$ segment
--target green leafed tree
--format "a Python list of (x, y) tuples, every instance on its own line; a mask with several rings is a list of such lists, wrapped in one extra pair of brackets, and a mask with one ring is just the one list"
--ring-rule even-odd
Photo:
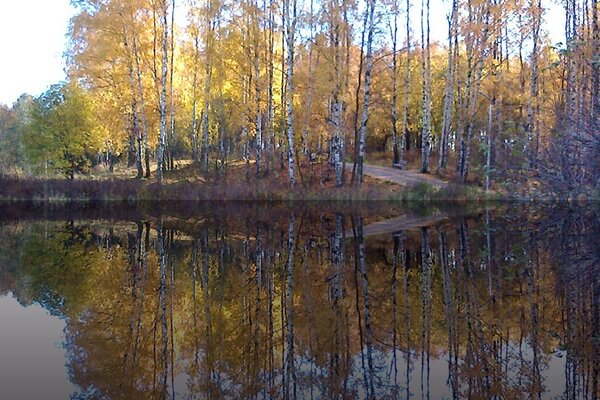
[(39, 97), (35, 99), (32, 105), (27, 126), (24, 131), (22, 142), (25, 156), (31, 164), (38, 168), (63, 174), (70, 179), (74, 179), (75, 173), (86, 173), (91, 165), (92, 156), (101, 148), (101, 142), (99, 125), (95, 119), (91, 102), (84, 90), (74, 82), (53, 85)]

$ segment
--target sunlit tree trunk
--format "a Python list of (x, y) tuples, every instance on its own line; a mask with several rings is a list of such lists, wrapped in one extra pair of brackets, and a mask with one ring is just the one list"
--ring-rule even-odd
[(175, 116), (174, 93), (174, 70), (175, 62), (174, 58), (175, 52), (175, 43), (174, 39), (175, 31), (175, 0), (172, 0), (171, 23), (170, 48), (170, 78), (169, 76), (170, 84), (170, 127), (168, 149), (168, 169), (174, 170), (174, 168), (175, 133)]
[(392, 141), (393, 159), (392, 164), (394, 165), (399, 164), (400, 155), (399, 157), (398, 119), (397, 115), (398, 101), (398, 53), (397, 45), (398, 29), (398, 16), (399, 12), (398, 7), (398, 0), (394, 0), (392, 6), (392, 21), (390, 25), (392, 45), (392, 91), (391, 114)]
[(360, 51), (358, 72), (357, 75), (357, 83), (355, 93), (354, 116), (353, 120), (354, 140), (354, 156), (351, 180), (352, 184), (356, 183), (356, 176), (358, 163), (359, 145), (359, 136), (361, 127), (359, 123), (360, 103), (360, 95), (363, 82), (364, 60), (365, 41), (367, 34), (367, 28), (369, 17), (368, 9), (364, 12), (363, 23), (363, 27), (361, 35)]
[(168, 15), (168, 5), (167, 0), (162, 0), (160, 14), (161, 12), (162, 38), (161, 81), (160, 82), (161, 88), (159, 100), (159, 116), (160, 120), (158, 142), (158, 159), (157, 174), (159, 182), (162, 182), (163, 178), (163, 173), (165, 166), (166, 127), (167, 113), (166, 105), (167, 97), (168, 56), (169, 38)]
[(406, 41), (406, 62), (404, 74), (404, 100), (402, 122), (402, 128), (399, 149), (399, 165), (405, 162), (404, 154), (405, 154), (407, 140), (408, 130), (409, 104), (410, 86), (410, 68), (411, 56), (410, 23), (410, 0), (406, 0), (406, 23), (405, 27)]
[(566, 68), (565, 109), (565, 131), (563, 137), (560, 167), (563, 180), (568, 187), (572, 189), (575, 180), (573, 164), (576, 154), (574, 154), (576, 147), (573, 143), (577, 136), (577, 92), (576, 88), (577, 64), (576, 58), (577, 44), (577, 13), (575, 0), (565, 0), (565, 17), (566, 21), (565, 26), (566, 51), (565, 56)]
[(205, 72), (203, 107), (201, 125), (202, 134), (201, 139), (201, 167), (206, 174), (208, 172), (209, 160), (209, 114), (211, 97), (210, 99), (212, 80), (212, 58), (214, 38), (214, 30), (213, 15), (215, 11), (213, 9), (214, 5), (212, 0), (207, 0), (206, 11), (205, 57), (204, 74)]
[(363, 169), (366, 146), (367, 127), (369, 116), (370, 97), (373, 62), (373, 58), (372, 49), (375, 27), (374, 15), (375, 11), (375, 0), (367, 0), (367, 7), (366, 12), (368, 16), (366, 20), (366, 24), (364, 28), (367, 32), (365, 66), (365, 70), (364, 93), (362, 113), (360, 132), (358, 146), (358, 153), (356, 182), (359, 187), (362, 183), (363, 177)]
[(267, 64), (268, 73), (267, 92), (267, 116), (266, 120), (267, 148), (267, 155), (266, 172), (269, 173), (270, 165), (274, 162), (275, 140), (275, 122), (274, 85), (274, 31), (275, 27), (274, 18), (274, 13), (273, 9), (275, 5), (273, 0), (269, 0), (268, 23), (268, 28), (267, 39), (268, 43)]
[[(430, 31), (429, 20), (430, 22), (429, 0), (426, 1), (422, 0), (421, 5), (421, 61), (422, 67), (422, 120), (421, 143), (422, 158), (421, 173), (429, 173), (429, 162), (431, 142), (431, 79), (430, 56)], [(426, 9), (426, 17), (424, 22), (424, 13)]]
[(455, 83), (455, 59), (454, 61), (455, 50), (453, 47), (456, 35), (458, 20), (458, 0), (452, 0), (452, 7), (451, 16), (448, 23), (448, 64), (446, 74), (446, 79), (444, 96), (442, 129), (440, 139), (439, 159), (438, 168), (439, 173), (445, 173), (447, 164), (448, 148), (448, 141), (452, 123)]
[(194, 26), (194, 56), (192, 86), (192, 115), (191, 130), (190, 134), (192, 147), (192, 161), (195, 163), (199, 162), (198, 134), (197, 113), (197, 92), (198, 70), (199, 48), (199, 35), (198, 28)]
[[(133, 37), (133, 50), (136, 69), (137, 81), (137, 87), (141, 117), (142, 127), (141, 143), (137, 143), (140, 150), (143, 142), (143, 152), (138, 150), (141, 159), (142, 152), (145, 166), (145, 174), (146, 178), (150, 178), (150, 163), (149, 159), (150, 155), (150, 148), (148, 140), (148, 126), (145, 108), (144, 91), (142, 80), (142, 72), (140, 66), (140, 59), (138, 51), (137, 40), (135, 34)], [(138, 174), (142, 169), (138, 167)]]
[(343, 182), (343, 172), (341, 163), (342, 127), (342, 114), (341, 91), (342, 87), (341, 68), (341, 26), (340, 6), (339, 1), (335, 0), (330, 2), (329, 8), (330, 20), (330, 37), (333, 54), (333, 75), (332, 79), (334, 86), (331, 101), (329, 118), (332, 129), (330, 144), (330, 152), (333, 162), (336, 179), (336, 186), (342, 186)]
[(284, 14), (286, 25), (287, 56), (286, 75), (286, 104), (288, 151), (288, 170), (290, 182), (293, 189), (296, 185), (295, 168), (294, 125), (294, 107), (293, 103), (294, 87), (294, 51), (296, 22), (297, 0), (284, 0)]
[(540, 34), (542, 14), (541, 0), (531, 0), (529, 6), (532, 19), (532, 49), (530, 59), (530, 67), (531, 71), (530, 84), (530, 89), (527, 112), (527, 118), (525, 127), (526, 134), (526, 138), (530, 146), (530, 164), (532, 168), (537, 168), (537, 164), (539, 149), (539, 124), (538, 120), (539, 102), (538, 98), (539, 92), (539, 58)]
[(310, 0), (309, 19), (308, 23), (309, 25), (309, 57), (307, 90), (305, 108), (305, 113), (302, 130), (302, 151), (305, 157), (310, 161), (310, 148), (308, 141), (309, 127), (309, 123), (312, 116), (311, 114), (312, 100), (314, 88), (314, 48), (315, 44), (314, 29), (314, 0)]
[(263, 128), (262, 124), (263, 120), (263, 116), (261, 106), (261, 93), (260, 58), (260, 50), (261, 44), (259, 40), (261, 26), (260, 25), (260, 10), (258, 6), (258, 1), (255, 0), (253, 10), (253, 50), (254, 84), (255, 94), (254, 98), (255, 104), (255, 146), (256, 156), (255, 160), (256, 173), (257, 179), (260, 175), (261, 157), (263, 146)]
[(133, 147), (135, 163), (137, 170), (137, 179), (142, 178), (143, 174), (143, 167), (142, 160), (143, 156), (142, 137), (143, 133), (140, 127), (138, 105), (138, 101), (137, 99), (139, 95), (136, 84), (136, 79), (134, 76), (134, 65), (136, 56), (132, 50), (129, 50), (129, 43), (126, 29), (123, 36), (124, 47), (128, 53), (128, 74), (130, 87), (132, 94), (131, 110), (132, 114), (132, 132), (131, 136), (133, 140)]

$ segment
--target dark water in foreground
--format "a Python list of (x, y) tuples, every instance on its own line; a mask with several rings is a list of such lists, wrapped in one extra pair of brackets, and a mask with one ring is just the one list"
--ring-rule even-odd
[(600, 213), (595, 206), (538, 208), (521, 206), (469, 207), (362, 205), (233, 205), (153, 210), (41, 210), (13, 212), (4, 207), (0, 221), (0, 398), (45, 399), (82, 398), (114, 399), (297, 398), (476, 399), (503, 398), (592, 399), (600, 392)]

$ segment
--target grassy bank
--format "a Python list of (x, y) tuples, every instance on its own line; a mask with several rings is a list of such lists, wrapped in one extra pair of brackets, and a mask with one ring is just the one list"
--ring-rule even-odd
[(407, 187), (367, 178), (361, 187), (346, 186), (341, 188), (319, 184), (305, 185), (299, 184), (293, 191), (288, 184), (277, 180), (262, 179), (249, 181), (209, 182), (192, 181), (187, 179), (177, 180), (170, 179), (161, 184), (153, 180), (121, 179), (99, 180), (30, 179), (0, 178), (0, 200), (5, 201), (74, 202), (118, 201), (125, 202), (166, 201), (201, 201), (212, 200), (265, 201), (314, 200), (341, 201), (367, 201), (376, 200), (399, 201), (473, 201), (496, 200), (506, 198), (497, 194), (486, 194), (477, 188), (463, 185), (449, 185), (440, 190), (426, 184)]

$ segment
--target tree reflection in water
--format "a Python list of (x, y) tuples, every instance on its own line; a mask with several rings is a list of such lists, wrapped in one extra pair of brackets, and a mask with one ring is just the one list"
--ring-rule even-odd
[(600, 227), (598, 211), (585, 207), (543, 209), (491, 208), (437, 218), (439, 209), (409, 224), (372, 228), (379, 212), (308, 207), (267, 211), (255, 208), (228, 216), (226, 209), (186, 218), (160, 213), (113, 222), (35, 220), (4, 222), (0, 227), (1, 292), (12, 292), (22, 304), (37, 302), (54, 314), (65, 318), (69, 377), (79, 390), (75, 398), (283, 398), (287, 399), (422, 398), (557, 398), (566, 399), (597, 398), (600, 366)]

